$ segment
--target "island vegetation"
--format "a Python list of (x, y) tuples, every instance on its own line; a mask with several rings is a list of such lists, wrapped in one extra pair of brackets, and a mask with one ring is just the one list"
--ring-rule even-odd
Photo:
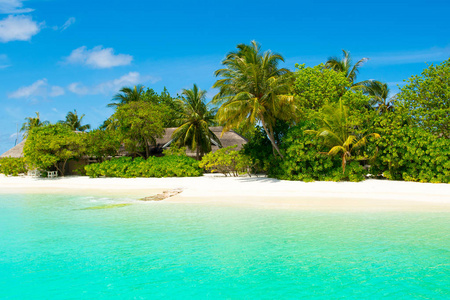
[[(24, 159), (3, 158), (0, 162), (0, 173), (16, 175), (28, 169), (56, 169), (64, 176), (66, 161), (88, 157), (96, 160), (78, 171), (89, 176), (136, 177), (199, 176), (206, 171), (235, 176), (242, 173), (264, 173), (271, 177), (288, 180), (360, 181), (368, 177), (423, 182), (450, 182), (450, 58), (437, 65), (431, 64), (420, 74), (411, 76), (396, 95), (391, 94), (387, 84), (376, 80), (357, 81), (358, 72), (369, 58), (364, 58), (353, 64), (350, 53), (343, 50), (343, 57), (330, 57), (325, 63), (310, 67), (298, 63), (293, 71), (279, 66), (285, 60), (281, 54), (262, 50), (257, 41), (249, 44), (239, 44), (222, 62), (223, 67), (215, 72), (217, 79), (213, 86), (218, 92), (210, 103), (206, 103), (206, 92), (195, 84), (191, 89), (184, 89), (180, 95), (173, 96), (165, 89), (160, 93), (143, 86), (123, 87), (108, 106), (114, 108), (114, 112), (99, 128), (91, 130), (88, 124), (82, 124), (84, 115), (79, 116), (75, 110), (68, 113), (66, 119), (54, 124), (41, 120), (39, 115), (27, 118), (22, 128), (25, 139)], [(220, 139), (210, 130), (210, 126), (223, 126), (224, 132), (232, 129), (249, 140), (240, 152), (232, 148), (223, 148), (211, 154), (211, 144), (220, 145)], [(168, 127), (176, 127), (169, 150), (155, 149), (156, 141)], [(195, 153), (195, 159), (186, 156), (185, 146)]]

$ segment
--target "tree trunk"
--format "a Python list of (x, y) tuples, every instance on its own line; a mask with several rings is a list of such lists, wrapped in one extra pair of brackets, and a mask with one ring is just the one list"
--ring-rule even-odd
[(261, 121), (264, 129), (272, 145), (273, 149), (275, 149), (282, 159), (284, 159), (284, 158), (275, 142), (273, 132), (271, 132), (268, 130), (264, 120), (264, 118), (265, 117), (261, 116)]
[(149, 156), (148, 143), (146, 139), (144, 139), (144, 144), (146, 156), (145, 158), (147, 159)]

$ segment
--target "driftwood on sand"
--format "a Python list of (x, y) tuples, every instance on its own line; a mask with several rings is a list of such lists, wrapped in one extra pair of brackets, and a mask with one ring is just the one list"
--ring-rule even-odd
[(151, 196), (145, 197), (139, 200), (146, 201), (160, 201), (179, 194), (182, 192), (182, 189), (173, 189), (171, 190), (163, 191), (163, 193), (158, 194)]

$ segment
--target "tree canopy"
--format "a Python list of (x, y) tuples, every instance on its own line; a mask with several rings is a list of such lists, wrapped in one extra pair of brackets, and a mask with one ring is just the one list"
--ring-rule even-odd
[(33, 128), (29, 133), (28, 137), (24, 146), (24, 156), (27, 163), (32, 167), (45, 170), (53, 166), (63, 177), (65, 173), (65, 166), (68, 160), (79, 157), (85, 152), (86, 144), (83, 139), (85, 135), (76, 133), (66, 126), (62, 124), (56, 124)]
[(412, 119), (417, 126), (422, 127), (428, 131), (438, 135), (450, 138), (450, 58), (437, 65), (431, 65), (423, 71), (420, 75), (416, 75), (409, 78), (406, 85), (401, 88), (397, 96), (397, 104), (404, 109), (405, 113)]
[(181, 126), (175, 130), (172, 136), (173, 140), (173, 143), (179, 146), (188, 146), (191, 150), (195, 150), (197, 159), (198, 159), (206, 153), (211, 151), (211, 145), (212, 141), (217, 145), (221, 146), (221, 143), (217, 136), (208, 128), (216, 124), (215, 115), (216, 109), (211, 108), (205, 101), (206, 91), (204, 90), (200, 90), (196, 84), (194, 84), (192, 89), (183, 89), (181, 100), (179, 106), (183, 108), (179, 114), (179, 122)]
[(156, 143), (156, 138), (161, 137), (164, 132), (164, 121), (168, 116), (168, 112), (166, 108), (161, 106), (157, 106), (149, 102), (136, 101), (119, 106), (113, 116), (117, 121), (117, 127), (116, 131), (124, 145), (126, 150), (132, 154), (145, 157), (149, 157), (149, 146)]
[(261, 46), (253, 40), (250, 45), (239, 44), (236, 51), (230, 52), (222, 63), (226, 67), (215, 72), (216, 77), (220, 77), (212, 87), (220, 89), (218, 93), (213, 99), (214, 103), (221, 105), (218, 111), (218, 120), (224, 127), (224, 131), (241, 126), (254, 126), (260, 121), (275, 151), (282, 157), (281, 153), (274, 137), (274, 127), (278, 119), (285, 120), (296, 119), (296, 108), (293, 96), (289, 94), (291, 88), (292, 74), (288, 69), (278, 67), (279, 63), (285, 61), (281, 55), (270, 51), (261, 52)]

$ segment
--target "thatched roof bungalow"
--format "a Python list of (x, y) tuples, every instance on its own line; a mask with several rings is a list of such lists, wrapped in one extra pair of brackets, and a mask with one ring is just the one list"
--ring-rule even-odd
[(23, 155), (23, 150), (25, 143), (26, 140), (24, 140), (12, 148), (1, 155), (0, 154), (0, 159), (3, 158), (7, 158), (9, 157), (14, 158), (21, 158), (25, 155)]
[[(210, 127), (211, 131), (218, 137), (223, 147), (225, 147), (237, 145), (236, 150), (240, 150), (248, 141), (243, 137), (234, 131), (232, 130), (226, 132), (221, 136), (223, 128), (224, 127), (219, 126), (215, 127)], [(172, 133), (178, 128), (174, 127), (172, 128), (166, 128), (164, 135), (156, 140), (157, 145), (156, 146), (164, 149), (170, 147), (172, 140)], [(219, 149), (218, 145), (216, 145), (212, 140), (212, 153)], [(188, 157), (189, 156), (195, 157), (196, 155), (195, 151), (190, 151), (188, 148), (187, 153)]]

